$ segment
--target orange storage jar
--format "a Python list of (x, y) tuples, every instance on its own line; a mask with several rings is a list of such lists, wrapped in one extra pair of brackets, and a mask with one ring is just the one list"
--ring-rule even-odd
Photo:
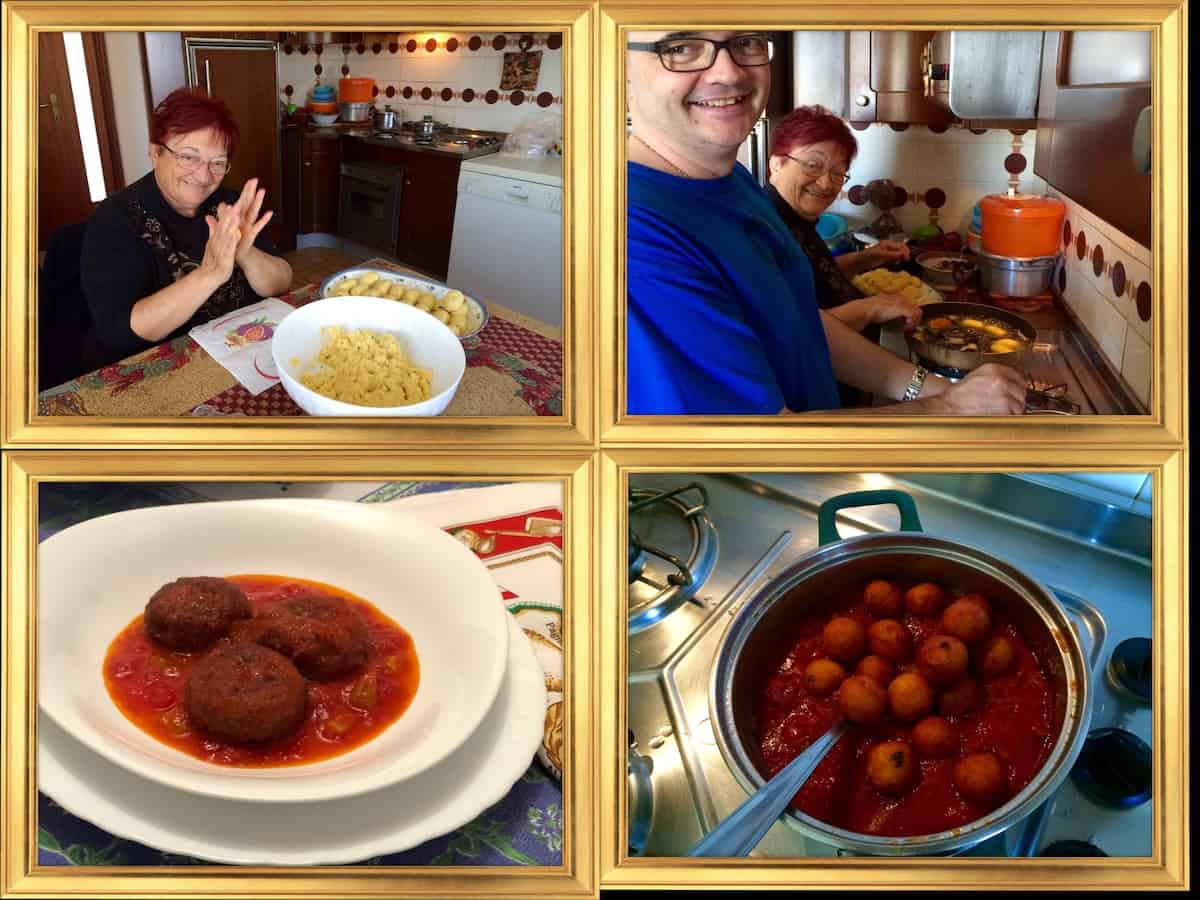
[(980, 203), (982, 218), (982, 244), (985, 251), (994, 255), (1015, 258), (1047, 257), (1058, 253), (1066, 207), (1058, 198), (1024, 194), (992, 194), (983, 197)]
[(366, 77), (347, 77), (339, 80), (338, 100), (343, 103), (369, 102), (373, 100), (374, 79)]

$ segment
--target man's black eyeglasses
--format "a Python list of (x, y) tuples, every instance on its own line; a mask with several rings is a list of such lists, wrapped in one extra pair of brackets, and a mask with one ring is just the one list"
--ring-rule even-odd
[(690, 72), (706, 70), (714, 65), (720, 49), (727, 49), (733, 61), (741, 67), (753, 67), (769, 64), (773, 55), (773, 42), (769, 35), (761, 33), (746, 33), (737, 35), (725, 41), (696, 37), (667, 38), (654, 42), (627, 42), (627, 49), (656, 53), (664, 67), (673, 72)]

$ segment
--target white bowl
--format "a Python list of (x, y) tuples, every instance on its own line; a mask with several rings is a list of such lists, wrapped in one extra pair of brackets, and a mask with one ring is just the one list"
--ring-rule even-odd
[[(318, 292), (320, 297), (330, 297), (332, 288), (344, 278), (358, 276), (368, 272), (376, 273), (383, 279), (428, 292), (440, 299), (452, 289), (446, 284), (388, 270), (369, 267), (354, 267), (333, 274), (323, 281)], [(468, 306), (472, 310), (476, 324), (475, 328), (459, 336), (460, 341), (477, 335), (487, 326), (490, 316), (487, 306), (481, 301), (469, 295), (464, 295)]]
[[(468, 740), (489, 710), (504, 678), (508, 655), (508, 622), (499, 589), (478, 558), (450, 535), (400, 511), (353, 503), (313, 502), (296, 499), (196, 503), (132, 510), (92, 519), (50, 537), (40, 544), (38, 562), (38, 700), (40, 709), (75, 738), (114, 763), (150, 780), (189, 792), (240, 801), (295, 803), (350, 797), (421, 775)], [(350, 591), (373, 604), (411, 634), (418, 657), (421, 678), (411, 705), (398, 720), (373, 739), (345, 754), (310, 764), (259, 768), (238, 768), (209, 763), (161, 743), (132, 724), (114, 704), (105, 687), (102, 668), (109, 642), (139, 614), (156, 588), (181, 576), (222, 576), (240, 573), (273, 574), (319, 581)]]
[(338, 119), (339, 113), (323, 113), (311, 112), (310, 115), (314, 122), (320, 125), (333, 125)]
[[(276, 328), (272, 341), (272, 355), (281, 380), (289, 395), (304, 411), (314, 416), (436, 416), (443, 412), (455, 394), (466, 367), (465, 353), (459, 340), (440, 321), (416, 308), (381, 298), (345, 296), (314, 301), (289, 314)], [(404, 406), (370, 407), (340, 402), (319, 394), (300, 383), (300, 374), (314, 365), (324, 339), (321, 329), (340, 325), (348, 330), (363, 329), (395, 335), (411, 364), (432, 370), (431, 399)]]

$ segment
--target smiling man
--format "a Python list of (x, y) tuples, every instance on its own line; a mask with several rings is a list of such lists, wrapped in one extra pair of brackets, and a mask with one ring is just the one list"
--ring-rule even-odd
[(869, 342), (816, 306), (812, 268), (760, 187), (735, 158), (764, 108), (770, 88), (771, 36), (757, 31), (630, 32), (627, 45), (627, 99), (633, 129), (628, 143), (627, 356), (629, 414), (766, 414), (838, 411), (837, 380), (877, 395), (907, 402), (898, 405), (847, 410), (856, 414), (1013, 414), (1023, 411), (1025, 384), (1015, 369), (985, 364), (955, 386)]

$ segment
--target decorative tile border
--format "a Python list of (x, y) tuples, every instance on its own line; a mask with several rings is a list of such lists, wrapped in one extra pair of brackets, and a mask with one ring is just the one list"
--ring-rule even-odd
[[(1090, 237), (1083, 228), (1074, 231), (1069, 216), (1064, 220), (1062, 240), (1065, 253), (1073, 252), (1080, 263), (1090, 258), (1092, 272), (1098, 278), (1104, 277), (1106, 287), (1114, 298), (1134, 303), (1138, 318), (1143, 322), (1149, 322), (1152, 315), (1152, 287), (1147, 281), (1140, 281), (1136, 284), (1127, 276), (1125, 263), (1120, 259), (1107, 260), (1105, 248), (1098, 238)], [(1060, 285), (1065, 286), (1065, 268), (1060, 274)], [(1115, 256), (1120, 248), (1110, 247), (1108, 252)]]

